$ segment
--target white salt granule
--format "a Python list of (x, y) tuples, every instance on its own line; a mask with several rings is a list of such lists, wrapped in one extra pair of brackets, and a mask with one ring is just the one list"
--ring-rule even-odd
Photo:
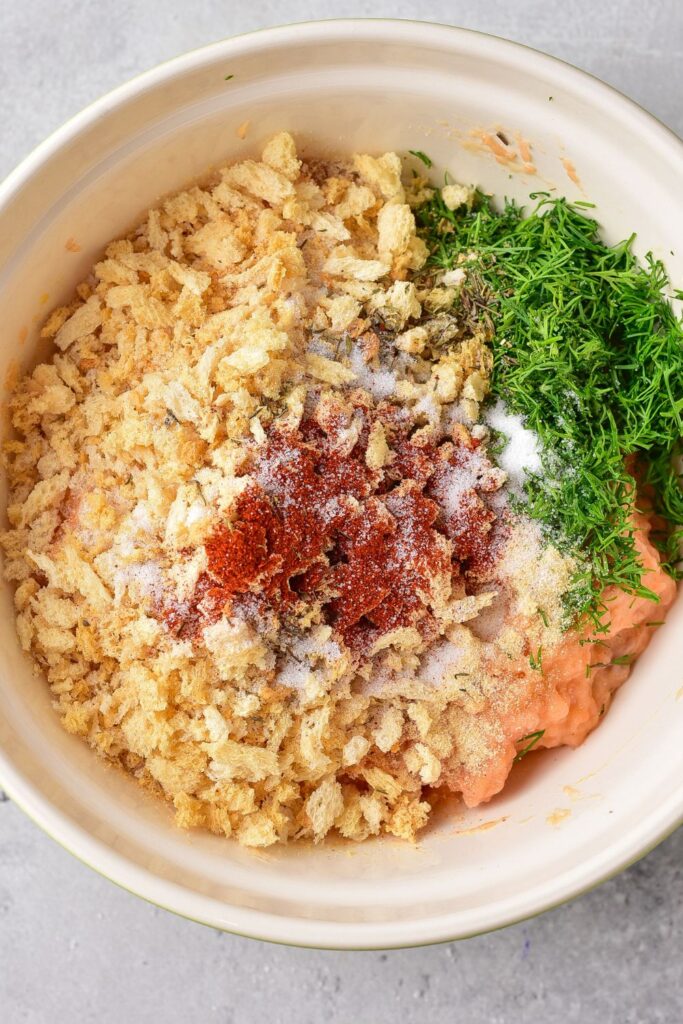
[(473, 421), (464, 402), (462, 401), (454, 401), (444, 408), (443, 427), (446, 432), (450, 431), (453, 426), (457, 423), (462, 424), (471, 428), (473, 425)]
[(146, 533), (151, 534), (154, 532), (154, 524), (150, 508), (148, 503), (143, 501), (138, 501), (131, 511), (130, 516), (135, 526)]
[(466, 688), (467, 679), (477, 671), (477, 658), (470, 642), (453, 642), (445, 637), (438, 639), (422, 656), (417, 669), (407, 667), (396, 671), (390, 668), (384, 663), (375, 663), (369, 679), (358, 684), (358, 691), (368, 696), (374, 694), (386, 697), (392, 694), (408, 696), (415, 698), (428, 696), (433, 690), (458, 690)]
[(363, 417), (357, 410), (347, 426), (340, 428), (335, 434), (333, 448), (345, 456), (351, 452), (358, 441), (362, 432), (364, 421)]
[(113, 577), (115, 596), (117, 603), (121, 600), (125, 590), (132, 587), (136, 598), (149, 598), (153, 600), (160, 600), (164, 590), (164, 579), (162, 570), (159, 562), (152, 560), (121, 565), (115, 569)]
[(284, 686), (292, 689), (299, 690), (303, 689), (306, 685), (311, 677), (313, 670), (311, 665), (307, 662), (303, 663), (297, 662), (290, 658), (286, 658), (279, 667), (277, 673), (275, 681), (278, 685)]
[(486, 479), (486, 475), (489, 471), (489, 465), (486, 459), (476, 451), (466, 454), (458, 465), (446, 467), (432, 483), (434, 496), (449, 519), (454, 520), (460, 515), (471, 499), (472, 491)]
[(416, 418), (424, 416), (433, 427), (440, 427), (442, 416), (442, 407), (435, 396), (434, 392), (427, 392), (413, 405), (412, 412)]
[(354, 345), (350, 354), (350, 365), (358, 380), (358, 384), (367, 391), (377, 400), (387, 398), (393, 394), (397, 383), (395, 375), (388, 370), (380, 368), (374, 369), (365, 362), (362, 351), (358, 345)]
[(308, 341), (306, 348), (306, 352), (324, 357), (328, 359), (334, 359), (337, 353), (328, 336), (322, 334), (312, 333)]
[[(380, 366), (374, 367), (366, 362), (361, 348), (358, 344), (354, 343), (349, 354), (349, 362), (351, 370), (355, 373), (358, 385), (369, 392), (377, 400), (385, 399), (393, 395), (397, 384), (396, 374), (389, 370)], [(339, 345), (336, 349), (331, 345), (329, 339), (321, 335), (313, 335), (307, 345), (307, 351), (334, 360), (345, 354), (345, 345), (339, 353)]]
[(508, 438), (507, 444), (498, 458), (501, 468), (507, 473), (511, 489), (521, 493), (526, 477), (531, 473), (538, 473), (541, 469), (539, 438), (536, 433), (528, 429), (519, 415), (509, 413), (503, 401), (499, 399), (494, 406), (487, 410), (485, 419), (488, 425)]
[(320, 669), (315, 663), (322, 661), (324, 665), (332, 665), (341, 658), (342, 652), (338, 642), (324, 638), (329, 631), (328, 627), (322, 627), (293, 641), (277, 671), (276, 683), (302, 691), (311, 681), (315, 681)]
[(421, 682), (430, 687), (441, 687), (451, 684), (459, 673), (468, 675), (471, 667), (471, 659), (467, 650), (445, 639), (434, 644), (424, 655), (417, 678)]
[(458, 286), (462, 285), (466, 277), (466, 273), (464, 269), (460, 268), (456, 268), (448, 271), (442, 275), (441, 283), (447, 287)]

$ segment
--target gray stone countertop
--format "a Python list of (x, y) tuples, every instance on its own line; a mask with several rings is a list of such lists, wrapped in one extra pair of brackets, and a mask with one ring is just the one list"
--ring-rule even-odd
[[(7, 800), (0, 802), (0, 1019), (4, 1023), (201, 1024), (371, 1024), (441, 1022), (471, 1024), (679, 1024), (683, 1019), (683, 829), (624, 874), (568, 905), (498, 933), (438, 947), (382, 953), (341, 953), (288, 949), (226, 935), (174, 917), (116, 888), (64, 852)], [(475, 28), (519, 40), (571, 61), (612, 83), (683, 135), (683, 5), (677, 0), (543, 0), (380, 0), (349, 3), (314, 0), (112, 0), (0, 0), (0, 177), (53, 129), (91, 100), (140, 71), (181, 52), (228, 35), (274, 24), (336, 16), (388, 16), (432, 20)]]

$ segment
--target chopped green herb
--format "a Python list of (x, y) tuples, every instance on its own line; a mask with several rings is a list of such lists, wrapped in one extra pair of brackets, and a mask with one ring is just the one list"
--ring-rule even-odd
[[(662, 552), (665, 568), (673, 575), (683, 528), (683, 491), (675, 461), (683, 428), (683, 325), (664, 294), (669, 282), (663, 265), (650, 254), (639, 264), (632, 250), (633, 237), (611, 247), (601, 242), (597, 222), (569, 202), (540, 193), (530, 197), (538, 202), (529, 214), (510, 201), (500, 211), (480, 192), (472, 208), (449, 211), (438, 191), (416, 211), (419, 229), (430, 250), (425, 274), (462, 265), (469, 277), (458, 301), (464, 314), (493, 333), (494, 370), (491, 389), (541, 440), (543, 472), (529, 477), (525, 484), (525, 510), (561, 548), (576, 556), (578, 567), (566, 600), (568, 620), (587, 613), (596, 629), (605, 631), (602, 591), (611, 584), (633, 595), (658, 599), (645, 584), (632, 521), (636, 479), (654, 494), (655, 509), (667, 529), (650, 534)], [(476, 303), (467, 299), (476, 288)]]
[(225, 76), (224, 77), (224, 81), (228, 81), (234, 78), (235, 77), (234, 74), (229, 74)]
[(532, 670), (542, 672), (542, 647), (539, 646), (537, 651), (535, 657), (534, 657), (533, 653), (529, 655), (529, 662)]
[(586, 665), (586, 675), (588, 676), (593, 669), (600, 668), (608, 668), (614, 666), (621, 666), (630, 664), (633, 659), (633, 655), (622, 655), (614, 658), (609, 662), (596, 662), (591, 665)]
[(495, 458), (503, 452), (508, 445), (509, 439), (505, 433), (494, 428), (489, 427), (489, 431), (490, 439), (487, 445), (487, 453)]
[(527, 744), (524, 748), (517, 753), (513, 763), (517, 763), (527, 754), (533, 749), (543, 736), (546, 730), (540, 730), (536, 732), (531, 733), (521, 738), (518, 742), (522, 743), (526, 742)]
[(428, 169), (434, 164), (430, 157), (423, 152), (418, 150), (409, 150), (409, 153), (419, 159)]
[(546, 613), (543, 609), (539, 608), (538, 613), (544, 625), (547, 629), (549, 626), (549, 621), (548, 617)]

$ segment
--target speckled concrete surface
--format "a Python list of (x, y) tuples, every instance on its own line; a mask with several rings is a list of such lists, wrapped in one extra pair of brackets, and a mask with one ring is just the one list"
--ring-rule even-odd
[[(382, 1024), (389, 1021), (501, 1024), (537, 1021), (547, 1024), (680, 1024), (683, 1014), (683, 829), (625, 874), (567, 906), (502, 932), (453, 945), (388, 953), (330, 953), (281, 948), (224, 935), (155, 909), (93, 874), (48, 839), (7, 800), (0, 803), (0, 1020), (5, 1024), (194, 1022), (215, 1021), (225, 1024)], [(635, 98), (678, 132), (683, 134), (683, 4), (678, 0), (439, 0), (368, 2), (190, 0), (0, 0), (0, 177), (49, 132), (85, 104), (137, 72), (178, 53), (227, 35), (287, 21), (350, 15), (414, 17), (473, 27), (526, 42), (589, 69)]]

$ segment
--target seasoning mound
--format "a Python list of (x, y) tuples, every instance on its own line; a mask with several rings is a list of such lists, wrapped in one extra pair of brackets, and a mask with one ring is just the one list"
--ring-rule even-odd
[[(528, 744), (578, 743), (598, 721), (625, 672), (622, 665), (602, 664), (596, 644), (566, 629), (565, 595), (576, 570), (575, 559), (559, 551), (524, 512), (522, 474), (538, 472), (539, 447), (520, 422), (512, 426), (509, 449), (496, 461), (496, 425), (505, 431), (505, 410), (485, 408), (493, 366), (491, 324), (474, 314), (467, 267), (432, 271), (412, 213), (432, 192), (420, 178), (404, 185), (401, 159), (394, 153), (337, 161), (301, 160), (292, 137), (284, 131), (267, 142), (260, 158), (223, 167), (211, 180), (164, 200), (129, 237), (112, 242), (70, 303), (53, 311), (42, 330), (55, 352), (21, 382), (10, 404), (15, 436), (3, 446), (11, 486), (3, 572), (14, 583), (18, 638), (47, 678), (63, 726), (173, 806), (180, 827), (203, 827), (255, 847), (299, 839), (322, 840), (331, 830), (356, 841), (385, 832), (411, 840), (426, 823), (437, 788), (447, 786), (473, 805), (495, 794)], [(602, 641), (620, 657), (645, 645), (652, 602), (637, 598), (624, 611), (615, 595), (612, 625)], [(663, 607), (673, 597), (647, 537), (648, 523), (638, 520), (634, 534)], [(472, 189), (447, 185), (442, 200), (450, 211), (472, 201)]]
[[(424, 643), (440, 633), (452, 614), (451, 601), (465, 596), (465, 584), (478, 580), (508, 530), (507, 523), (486, 504), (486, 496), (500, 489), (504, 477), (479, 450), (481, 445), (459, 425), (454, 441), (437, 441), (429, 428), (416, 442), (410, 438), (400, 408), (387, 403), (375, 410), (368, 394), (352, 392), (346, 409), (337, 401), (333, 414), (315, 391), (308, 395), (316, 410), (296, 428), (271, 426), (263, 443), (245, 446), (244, 487), (223, 522), (219, 523), (204, 543), (207, 566), (198, 578), (189, 600), (169, 599), (161, 613), (173, 635), (181, 639), (196, 639), (204, 628), (224, 616), (242, 615), (257, 621), (270, 613), (301, 631), (313, 620), (330, 624), (336, 637), (361, 659), (393, 642), (395, 631), (414, 630)], [(191, 562), (195, 552), (184, 551), (182, 556)]]

